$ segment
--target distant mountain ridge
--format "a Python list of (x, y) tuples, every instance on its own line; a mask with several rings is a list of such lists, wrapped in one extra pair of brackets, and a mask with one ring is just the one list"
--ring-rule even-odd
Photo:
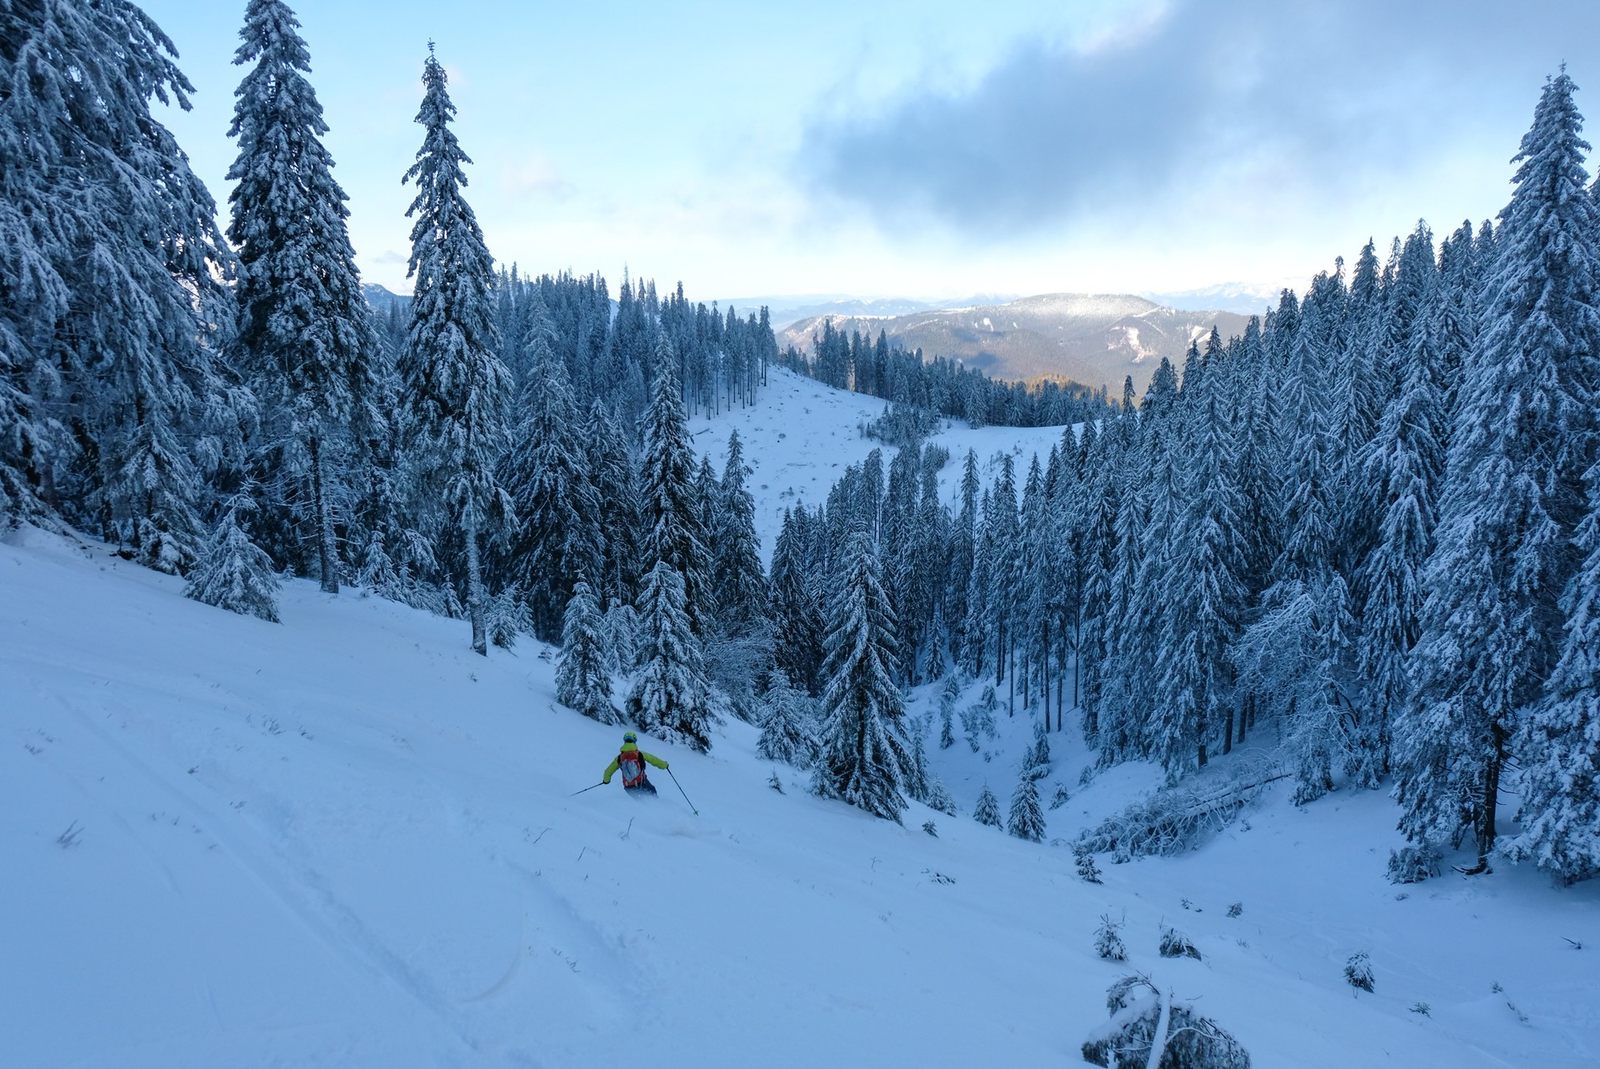
[(925, 355), (955, 358), (998, 379), (1027, 381), (1066, 379), (1092, 386), (1106, 385), (1114, 392), (1131, 373), (1137, 387), (1144, 387), (1163, 355), (1180, 363), (1191, 341), (1204, 338), (1215, 325), (1224, 337), (1242, 333), (1249, 317), (1236, 312), (1178, 310), (1135, 295), (1055, 293), (1032, 296), (1001, 303), (883, 315), (815, 315), (803, 318), (778, 332), (779, 344), (806, 350), (830, 317), (836, 330), (874, 336), (882, 330), (890, 342), (911, 349), (920, 347)]

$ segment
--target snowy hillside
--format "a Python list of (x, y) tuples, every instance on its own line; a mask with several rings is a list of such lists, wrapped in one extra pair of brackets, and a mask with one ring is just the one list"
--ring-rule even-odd
[[(231, 615), (181, 598), (181, 582), (114, 559), (104, 547), (26, 531), (0, 546), (0, 687), (4, 694), (0, 844), (11, 874), (0, 882), (0, 1025), (10, 1066), (568, 1066), (608, 1059), (634, 1045), (651, 1066), (1077, 1065), (1081, 1041), (1105, 1020), (1105, 987), (1130, 970), (1149, 973), (1235, 1033), (1260, 1067), (1580, 1067), (1600, 1062), (1600, 887), (1557, 890), (1529, 870), (1395, 888), (1382, 874), (1395, 811), (1383, 793), (1337, 794), (1299, 810), (1277, 795), (1195, 854), (1104, 867), (1104, 885), (1083, 883), (1062, 841), (1157, 783), (1155, 769), (1124, 765), (1079, 788), (1086, 759), (1073, 727), (1055, 737), (1046, 800), (1064, 783), (1072, 798), (1047, 814), (1052, 845), (1031, 845), (913, 804), (902, 827), (808, 795), (800, 774), (782, 771), (777, 794), (748, 725), (726, 724), (707, 757), (642, 739), (670, 764), (699, 817), (663, 773), (659, 799), (638, 803), (613, 786), (584, 793), (614, 753), (618, 734), (553, 705), (553, 665), (534, 642), (484, 660), (466, 650), (466, 625), (296, 580), (281, 593), (282, 626)], [(764, 537), (785, 500), (819, 500), (841, 469), (872, 448), (853, 428), (882, 407), (778, 372), (762, 405), (694, 427), (716, 457), (733, 425), (750, 441)], [(965, 815), (985, 783), (1007, 804), (1032, 723), (1001, 708), (998, 737), (928, 754)], [(949, 431), (951, 449), (1046, 448), (1057, 431)], [(1127, 966), (1099, 961), (1091, 945), (1102, 914), (1123, 921)], [(1156, 940), (1168, 924), (1191, 936), (1204, 960), (1159, 958)], [(1370, 953), (1376, 991), (1358, 994), (1342, 978), (1347, 958)]]
[[(848, 466), (862, 462), (874, 448), (883, 450), (886, 466), (898, 450), (863, 434), (861, 428), (884, 413), (886, 403), (879, 399), (838, 390), (784, 369), (772, 368), (758, 404), (709, 417), (702, 415), (689, 420), (695, 448), (721, 473), (730, 433), (736, 430), (744, 444), (746, 460), (753, 472), (748, 487), (756, 503), (756, 528), (769, 560), (786, 508), (799, 504), (814, 506), (824, 502), (830, 489)], [(1043, 465), (1052, 446), (1061, 440), (1063, 428), (972, 428), (959, 421), (945, 420), (944, 430), (927, 440), (948, 450), (951, 459), (939, 476), (944, 500), (954, 501), (963, 459), (969, 449), (976, 451), (985, 481), (992, 479), (998, 456), (1006, 451), (1014, 455), (1019, 481), (1035, 454)]]

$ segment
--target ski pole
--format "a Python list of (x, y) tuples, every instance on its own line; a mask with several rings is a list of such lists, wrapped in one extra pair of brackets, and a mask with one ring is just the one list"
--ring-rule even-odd
[(686, 793), (676, 779), (675, 774), (668, 768), (669, 777), (671, 777), (685, 799), (694, 814), (698, 816), (698, 811), (693, 805), (692, 801), (689, 800)]
[(585, 793), (589, 790), (606, 785), (605, 783), (601, 782), (592, 785), (570, 795), (568, 797), (574, 797), (580, 794)]

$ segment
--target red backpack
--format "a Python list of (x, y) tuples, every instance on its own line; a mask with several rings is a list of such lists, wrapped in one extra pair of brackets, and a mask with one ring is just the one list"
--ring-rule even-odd
[(622, 777), (623, 787), (628, 788), (635, 787), (641, 784), (645, 778), (645, 763), (639, 751), (635, 750), (626, 750), (619, 753), (618, 764)]

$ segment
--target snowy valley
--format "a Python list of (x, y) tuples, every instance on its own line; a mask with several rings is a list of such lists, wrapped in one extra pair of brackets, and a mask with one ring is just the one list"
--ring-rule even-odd
[[(358, 594), (329, 597), (304, 580), (283, 587), (280, 626), (185, 600), (181, 581), (114, 558), (104, 545), (23, 529), (0, 544), (0, 679), (6, 681), (0, 843), (14, 876), (0, 881), (0, 907), (11, 920), (0, 957), (0, 1025), (11, 1064), (22, 1066), (319, 1065), (578, 1065), (634, 1048), (654, 1066), (1069, 1065), (1106, 1017), (1105, 989), (1128, 972), (1146, 973), (1231, 1031), (1259, 1066), (1587, 1066), (1600, 1059), (1600, 1019), (1593, 1007), (1600, 939), (1600, 887), (1557, 888), (1529, 868), (1395, 887), (1383, 875), (1397, 810), (1384, 792), (1340, 792), (1295, 809), (1284, 783), (1198, 851), (1117, 865), (1102, 855), (1103, 885), (1080, 879), (1068, 841), (1162, 781), (1157, 767), (1126, 763), (1078, 785), (1089, 764), (1074, 718), (1052, 740), (1045, 798), (1065, 784), (1071, 798), (1049, 812), (1046, 842), (1024, 843), (969, 817), (984, 785), (1006, 801), (1032, 734), (1033, 715), (998, 716), (996, 738), (940, 749), (933, 734), (936, 686), (915, 691), (932, 770), (954, 796), (960, 817), (912, 804), (900, 826), (809, 794), (804, 774), (758, 759), (751, 725), (725, 723), (706, 756), (648, 737), (700, 814), (659, 774), (660, 797), (639, 802), (616, 787), (580, 794), (614, 753), (619, 732), (555, 705), (551, 649), (527, 639), (484, 660), (468, 650), (462, 624)], [(761, 522), (871, 449), (856, 427), (881, 407), (780, 372), (757, 405), (692, 425), (703, 447), (737, 427), (746, 439)], [(956, 429), (946, 439), (984, 451), (1045, 449), (1061, 430)], [(1127, 963), (1100, 961), (1093, 945), (1103, 915), (1120, 923)], [(1374, 991), (1354, 991), (1342, 974), (1348, 958), (1370, 954)], [(1201, 960), (1157, 955), (1166, 927), (1189, 936)]]

